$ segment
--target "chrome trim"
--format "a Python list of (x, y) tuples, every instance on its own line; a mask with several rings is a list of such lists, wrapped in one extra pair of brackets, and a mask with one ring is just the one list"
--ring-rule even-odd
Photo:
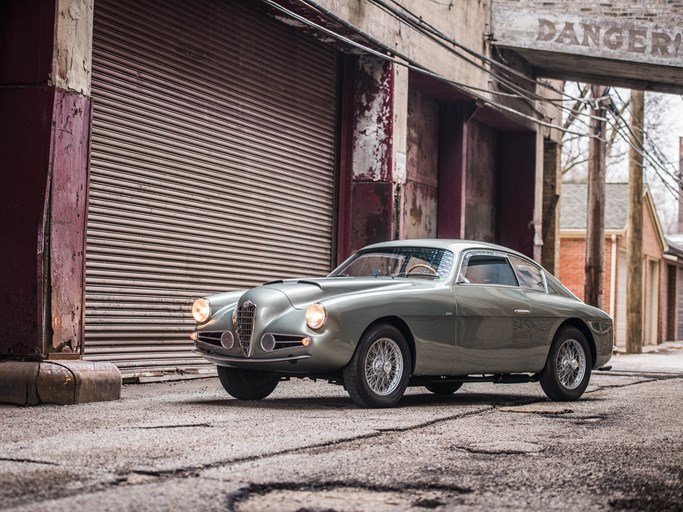
[(227, 363), (245, 363), (249, 364), (254, 363), (256, 364), (261, 363), (273, 363), (286, 362), (298, 360), (307, 359), (311, 357), (309, 354), (283, 358), (282, 357), (276, 358), (259, 359), (247, 358), (239, 358), (226, 356), (212, 352), (208, 353), (201, 350), (194, 350), (193, 352), (198, 354), (209, 361), (215, 364), (218, 364), (222, 362)]
[(256, 312), (256, 304), (250, 301), (246, 301), (237, 308), (236, 323), (235, 332), (238, 344), (245, 356), (249, 358)]

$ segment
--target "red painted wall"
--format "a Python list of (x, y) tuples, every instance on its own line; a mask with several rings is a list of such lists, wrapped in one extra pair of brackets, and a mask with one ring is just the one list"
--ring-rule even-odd
[(85, 220), (87, 209), (87, 176), (90, 129), (90, 101), (87, 97), (58, 89), (49, 84), (55, 40), (56, 1), (9, 0), (0, 3), (0, 152), (2, 159), (0, 177), (0, 321), (3, 331), (0, 341), (0, 357), (18, 357), (39, 359), (47, 353), (61, 351), (80, 353), (82, 347)]
[(533, 258), (534, 246), (534, 230), (533, 226), (535, 197), (536, 133), (528, 132), (504, 132), (498, 138), (498, 153), (499, 157), (498, 172), (498, 206), (496, 214), (496, 221), (497, 243), (511, 248)]
[(2, 160), (0, 175), (0, 278), (0, 324), (4, 330), (0, 340), (0, 355), (18, 355), (38, 357), (42, 352), (44, 293), (43, 280), (44, 218), (48, 185), (54, 91), (48, 84), (52, 61), (56, 6), (54, 0), (28, 2), (17, 0), (0, 2), (0, 153)]

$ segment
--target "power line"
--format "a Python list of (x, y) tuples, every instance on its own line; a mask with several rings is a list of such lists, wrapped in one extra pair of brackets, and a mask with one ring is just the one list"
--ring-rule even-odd
[[(380, 58), (435, 78), (461, 89), (468, 90), (470, 95), (481, 103), (501, 112), (506, 112), (528, 120), (538, 125), (565, 132), (579, 134), (565, 129), (558, 125), (543, 121), (513, 108), (492, 101), (476, 92), (475, 87), (448, 79), (428, 69), (401, 53), (387, 47), (369, 36), (363, 34), (360, 30), (337, 17), (332, 13), (334, 17), (347, 26), (370, 40), (388, 54), (383, 53), (335, 32), (296, 13), (284, 7), (272, 0), (262, 0), (275, 9), (300, 22), (326, 34), (344, 43)], [(330, 12), (309, 0), (299, 0), (307, 4), (314, 5), (323, 12)], [(387, 53), (392, 53), (400, 58), (393, 57)]]

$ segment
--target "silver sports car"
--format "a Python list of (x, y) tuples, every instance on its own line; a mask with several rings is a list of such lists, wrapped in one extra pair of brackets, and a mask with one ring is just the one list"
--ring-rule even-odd
[(365, 407), (390, 407), (400, 400), (408, 385), (421, 386), (436, 394), (452, 394), (465, 382), (509, 383), (539, 381), (548, 398), (561, 401), (576, 400), (585, 392), (592, 370), (601, 367), (610, 359), (613, 348), (613, 324), (609, 315), (580, 301), (547, 271), (523, 255), (500, 246), (465, 240), (407, 240), (373, 244), (355, 253), (327, 277), (274, 281), (249, 290), (219, 294), (196, 300), (192, 310), (198, 326), (192, 336), (198, 353), (217, 365), (220, 382), (231, 396), (245, 400), (259, 400), (269, 395), (281, 380), (296, 377), (320, 378), (343, 385), (355, 403)]

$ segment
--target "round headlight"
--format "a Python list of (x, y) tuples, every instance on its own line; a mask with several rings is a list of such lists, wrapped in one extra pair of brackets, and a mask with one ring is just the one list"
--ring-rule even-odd
[(192, 307), (192, 314), (194, 318), (198, 323), (202, 323), (208, 320), (211, 314), (211, 308), (210, 304), (207, 300), (202, 298), (195, 301)]
[(321, 328), (325, 325), (327, 318), (327, 313), (326, 309), (322, 305), (318, 303), (314, 303), (308, 307), (305, 313), (305, 317), (306, 323), (309, 328), (316, 330)]

